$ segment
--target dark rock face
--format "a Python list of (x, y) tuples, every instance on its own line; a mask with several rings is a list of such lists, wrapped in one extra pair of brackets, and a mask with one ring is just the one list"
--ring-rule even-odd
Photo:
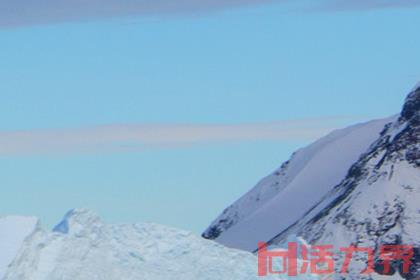
[(222, 232), (222, 229), (218, 226), (211, 226), (207, 231), (202, 234), (202, 237), (206, 239), (213, 240), (219, 237)]
[(417, 165), (415, 166), (420, 167), (420, 111), (420, 87), (419, 87), (409, 95), (406, 101), (401, 115), (400, 122), (406, 122), (406, 126), (405, 131), (402, 132), (395, 144), (391, 149), (395, 152), (398, 151), (403, 152), (406, 160), (412, 164)]
[(411, 93), (409, 94), (404, 105), (403, 110), (401, 114), (401, 118), (403, 121), (407, 121), (416, 117), (417, 114), (417, 121), (418, 121), (420, 109), (420, 87), (419, 87)]
[[(239, 219), (236, 213), (233, 217), (227, 217), (223, 219), (220, 220), (217, 224), (212, 226), (203, 233), (202, 236), (203, 238), (211, 240), (214, 240), (220, 236), (222, 232), (228, 229), (234, 225), (237, 221)], [(226, 208), (223, 213), (224, 214), (228, 213), (231, 209), (231, 207)]]

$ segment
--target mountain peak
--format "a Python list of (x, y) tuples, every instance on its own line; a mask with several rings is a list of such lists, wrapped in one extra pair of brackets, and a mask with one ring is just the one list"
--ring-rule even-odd
[(96, 227), (101, 224), (102, 224), (101, 220), (98, 215), (94, 212), (90, 210), (82, 209), (73, 209), (68, 212), (60, 223), (54, 227), (53, 231), (65, 234), (71, 234), (78, 235), (85, 230), (87, 230)]
[(403, 120), (409, 120), (413, 118), (415, 116), (418, 121), (420, 118), (420, 113), (419, 115), (420, 109), (420, 82), (408, 96), (406, 99), (401, 116)]

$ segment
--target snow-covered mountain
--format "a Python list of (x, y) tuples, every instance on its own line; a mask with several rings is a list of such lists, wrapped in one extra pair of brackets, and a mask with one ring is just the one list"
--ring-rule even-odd
[(361, 124), (335, 131), (312, 144), (294, 153), (291, 158), (272, 174), (260, 181), (253, 189), (224, 211), (210, 226), (203, 235), (206, 238), (215, 240), (230, 247), (252, 251), (256, 249), (259, 241), (267, 241), (293, 224), (312, 208), (331, 190), (342, 181), (351, 166), (360, 156), (379, 136), (385, 125), (398, 117), (394, 117)]
[[(257, 258), (251, 253), (227, 248), (215, 242), (207, 240), (188, 232), (154, 224), (132, 224), (112, 225), (102, 222), (98, 216), (88, 210), (73, 210), (66, 215), (64, 219), (52, 232), (44, 230), (38, 223), (34, 230), (19, 247), (21, 247), (2, 280), (114, 280), (118, 279), (131, 280), (168, 280), (172, 279), (187, 280), (246, 280), (259, 279), (257, 275)], [(300, 279), (319, 279), (313, 275), (301, 276)], [(277, 277), (270, 276), (265, 279), (285, 279)], [(19, 227), (10, 230), (19, 232)]]
[[(416, 87), (407, 98), (401, 114), (398, 119), (386, 125), (380, 136), (352, 167), (349, 171), (345, 179), (324, 197), (321, 203), (296, 224), (269, 241), (274, 244), (285, 238), (290, 231), (302, 236), (312, 243), (331, 244), (338, 246), (346, 246), (353, 244), (358, 246), (375, 248), (375, 254), (379, 254), (380, 245), (412, 245), (416, 248), (414, 262), (410, 273), (403, 275), (406, 279), (415, 279), (420, 276), (420, 129), (420, 87)], [(361, 279), (359, 268), (366, 265), (366, 258), (360, 258), (359, 263), (354, 265), (353, 278)], [(382, 267), (377, 259), (375, 267), (379, 273)], [(393, 268), (402, 272), (397, 262)]]
[[(351, 127), (331, 134), (306, 148), (299, 151), (275, 173), (266, 178), (247, 194), (227, 209), (206, 231), (203, 236), (231, 247), (254, 251), (257, 247), (258, 241), (266, 241), (274, 246), (285, 241), (290, 234), (295, 234), (303, 237), (312, 244), (332, 244), (336, 247), (354, 245), (374, 248), (377, 255), (380, 245), (388, 244), (407, 244), (420, 248), (420, 84), (409, 95), (399, 116)], [(369, 279), (369, 276), (361, 276), (359, 268), (366, 265), (366, 260), (362, 256), (357, 263), (352, 265), (351, 273), (346, 279)], [(420, 263), (419, 250), (416, 250), (415, 264), (410, 274), (404, 275), (406, 279), (415, 279), (419, 274)], [(375, 267), (380, 273), (380, 265)]]

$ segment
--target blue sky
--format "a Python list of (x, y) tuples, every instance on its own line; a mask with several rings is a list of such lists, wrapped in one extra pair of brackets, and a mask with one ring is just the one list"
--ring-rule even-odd
[(338, 0), (312, 2), (266, 1), (262, 6), (250, 1), (216, 1), (212, 2), (174, 1), (171, 7), (163, 0), (155, 8), (140, 0), (138, 6), (123, 8), (108, 0), (102, 7), (77, 5), (72, 10), (64, 5), (65, 1), (44, 1), (41, 7), (24, 1), (5, 1), (0, 4), (0, 175), (1, 195), (0, 214), (39, 215), (50, 227), (71, 207), (87, 207), (99, 212), (107, 221), (115, 222), (154, 221), (200, 232), (225, 207), (288, 158), (291, 152), (333, 129), (363, 120), (392, 115), (399, 111), (405, 96), (420, 78), (420, 38), (418, 34), (420, 5), (418, 1), (352, 1), (352, 5)]

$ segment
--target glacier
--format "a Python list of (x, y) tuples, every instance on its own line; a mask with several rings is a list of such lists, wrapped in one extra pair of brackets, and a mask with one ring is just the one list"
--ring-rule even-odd
[[(189, 232), (151, 223), (137, 224), (106, 224), (94, 213), (88, 210), (76, 209), (66, 214), (63, 220), (51, 231), (44, 230), (41, 226), (37, 226), (35, 231), (22, 243), (18, 253), (5, 274), (3, 280), (114, 280), (118, 279), (133, 280), (166, 280), (170, 279), (189, 280), (245, 280), (260, 279), (257, 275), (257, 258), (252, 253), (227, 248), (215, 242), (204, 239)], [(310, 274), (292, 278), (297, 279), (317, 280), (318, 277)], [(263, 279), (287, 279), (284, 277), (271, 275)]]

